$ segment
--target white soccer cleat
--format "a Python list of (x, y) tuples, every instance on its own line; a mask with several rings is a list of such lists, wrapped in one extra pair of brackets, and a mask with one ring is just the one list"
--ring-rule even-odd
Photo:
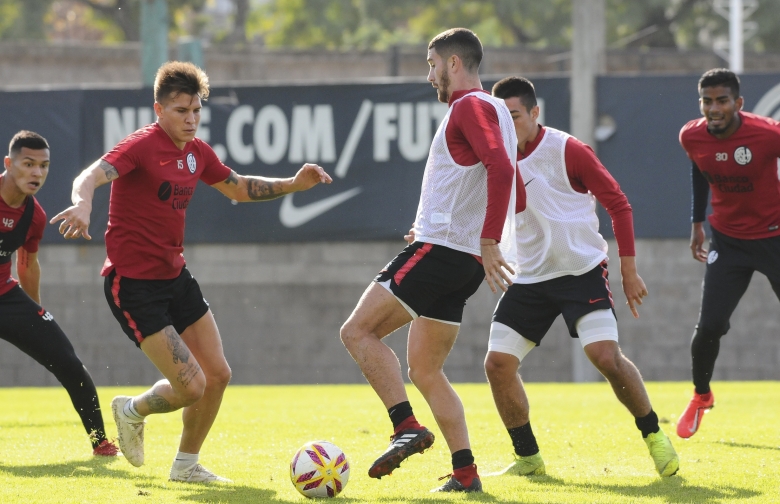
[(169, 476), (170, 481), (196, 483), (208, 483), (215, 482), (232, 483), (232, 480), (219, 476), (206, 469), (201, 464), (197, 463), (196, 464), (180, 471), (172, 467)]
[(111, 401), (111, 406), (118, 433), (118, 439), (121, 451), (127, 460), (135, 467), (140, 467), (144, 462), (144, 428), (145, 422), (129, 422), (123, 412), (124, 406), (133, 397), (127, 396), (117, 396)]

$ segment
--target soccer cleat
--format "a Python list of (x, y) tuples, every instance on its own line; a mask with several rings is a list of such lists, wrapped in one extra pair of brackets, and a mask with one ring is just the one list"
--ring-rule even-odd
[[(466, 493), (475, 492), (482, 492), (482, 485), (479, 477), (474, 477), (471, 482), (470, 486), (466, 487), (456, 479), (454, 475), (449, 475), (449, 480), (443, 485), (435, 489), (431, 490), (431, 493), (442, 492), (462, 492)], [(444, 476), (441, 480), (448, 476)]]
[(546, 467), (539, 451), (535, 454), (530, 456), (520, 456), (516, 454), (514, 456), (514, 462), (499, 472), (488, 474), (485, 476), (514, 475), (521, 476), (542, 475), (546, 475)]
[(405, 429), (391, 436), (391, 441), (389, 446), (385, 452), (373, 463), (368, 472), (368, 475), (373, 478), (379, 478), (391, 474), (405, 459), (414, 454), (421, 453), (432, 445), (435, 439), (433, 433), (423, 426), (421, 429)]
[(217, 482), (232, 483), (232, 480), (219, 476), (206, 469), (201, 464), (197, 463), (183, 470), (178, 470), (173, 467), (171, 469), (169, 477), (170, 481), (197, 483), (206, 483)]
[(695, 392), (693, 397), (686, 408), (681, 415), (677, 425), (677, 435), (682, 438), (689, 438), (695, 434), (701, 425), (702, 418), (707, 411), (714, 407), (714, 396), (711, 391), (706, 394), (699, 394)]
[(679, 458), (668, 437), (660, 428), (658, 432), (650, 434), (644, 439), (659, 474), (663, 477), (667, 477), (675, 475), (679, 468)]
[(123, 413), (124, 406), (133, 397), (125, 396), (116, 396), (112, 401), (111, 405), (114, 419), (117, 427), (119, 445), (124, 456), (133, 466), (140, 467), (144, 462), (144, 426), (145, 422), (131, 422), (127, 421)]
[(93, 456), (102, 456), (111, 457), (116, 456), (120, 454), (119, 448), (115, 444), (105, 438), (100, 444), (93, 449)]

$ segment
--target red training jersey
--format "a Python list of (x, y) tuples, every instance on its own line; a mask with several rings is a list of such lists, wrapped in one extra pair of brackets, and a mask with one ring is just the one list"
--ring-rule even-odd
[[(473, 166), (481, 161), (485, 165), (487, 172), (487, 185), (488, 203), (481, 238), (490, 238), (500, 241), (511, 194), (506, 188), (511, 182), (516, 170), (513, 161), (509, 159), (504, 148), (497, 114), (495, 109), (490, 103), (472, 96), (463, 99), (453, 106), (445, 133), (447, 146), (454, 161), (461, 166)], [(525, 189), (521, 182), (518, 187), (516, 195), (516, 207), (525, 208)], [(479, 88), (452, 92), (449, 102), (452, 103), (467, 94), (476, 91), (487, 92)], [(517, 171), (518, 181), (520, 176)]]
[[(618, 183), (600, 161), (591, 147), (571, 135), (566, 142), (564, 157), (566, 169), (569, 182), (573, 190), (584, 194), (590, 191), (599, 203), (606, 209), (612, 221), (613, 232), (617, 243), (619, 256), (635, 256), (635, 246), (632, 209), (626, 196), (622, 191)], [(546, 131), (544, 126), (540, 125), (538, 134), (534, 140), (526, 144), (524, 153), (518, 152), (518, 161), (530, 156), (542, 140)], [(518, 180), (518, 186), (523, 184), (522, 180)]]
[(114, 268), (118, 275), (136, 279), (176, 279), (184, 265), (183, 248), (186, 211), (199, 179), (210, 185), (226, 180), (232, 171), (218, 159), (209, 145), (196, 137), (180, 150), (157, 122), (135, 131), (118, 144), (102, 158), (117, 169), (120, 177), (111, 183), (108, 224), (105, 236), (107, 255), (101, 274), (106, 277)]
[[(34, 197), (34, 211), (31, 223), (27, 233), (25, 241), (22, 247), (29, 253), (36, 253), (39, 249), (39, 243), (43, 236), (44, 230), (46, 223), (46, 213)], [(7, 205), (4, 200), (0, 197), (0, 232), (8, 232), (14, 230), (24, 212), (27, 200), (18, 208), (13, 208)], [(0, 265), (0, 295), (5, 294), (18, 284), (18, 281), (11, 276), (12, 263), (8, 262)]]
[(742, 125), (727, 139), (718, 139), (708, 132), (705, 118), (690, 121), (680, 131), (679, 140), (688, 157), (695, 163), (712, 190), (711, 204), (714, 212), (709, 216), (710, 225), (718, 231), (730, 237), (741, 239), (759, 239), (780, 235), (780, 182), (778, 175), (780, 152), (780, 121), (746, 112), (738, 112)]

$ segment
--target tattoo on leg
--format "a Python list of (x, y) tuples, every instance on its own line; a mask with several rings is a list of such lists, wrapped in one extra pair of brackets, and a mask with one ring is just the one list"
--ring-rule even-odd
[(99, 167), (103, 170), (108, 180), (111, 181), (119, 177), (119, 174), (116, 168), (106, 161), (101, 159), (99, 163)]
[(177, 379), (182, 385), (182, 386), (187, 387), (191, 382), (201, 371), (200, 366), (196, 363), (191, 363), (179, 371)]
[(168, 326), (163, 330), (167, 338), (167, 345), (172, 354), (174, 364), (182, 363), (187, 364), (191, 356), (190, 352), (178, 334), (172, 326)]
[(267, 181), (255, 178), (247, 178), (247, 193), (249, 198), (254, 201), (261, 201), (274, 199), (283, 195), (282, 182), (280, 181)]
[(164, 398), (152, 392), (146, 396), (146, 402), (149, 409), (152, 413), (166, 413), (174, 410), (173, 409), (169, 402)]

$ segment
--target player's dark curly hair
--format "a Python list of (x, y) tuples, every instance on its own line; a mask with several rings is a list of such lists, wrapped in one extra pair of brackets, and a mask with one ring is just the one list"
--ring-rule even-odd
[(738, 76), (730, 70), (723, 68), (716, 68), (706, 71), (701, 77), (698, 84), (699, 89), (710, 87), (723, 86), (728, 87), (731, 91), (734, 97), (737, 98), (740, 96), (740, 82)]
[(531, 81), (523, 77), (510, 76), (503, 79), (494, 84), (492, 91), (493, 96), (503, 99), (518, 97), (529, 114), (533, 107), (537, 106), (537, 101), (534, 87)]
[(44, 137), (37, 133), (27, 130), (21, 130), (14, 135), (9, 144), (9, 157), (13, 157), (21, 152), (22, 148), (28, 148), (34, 150), (50, 149), (48, 142)]
[(165, 100), (175, 98), (178, 94), (183, 93), (194, 96), (197, 95), (204, 101), (209, 95), (209, 79), (205, 72), (194, 64), (188, 62), (172, 61), (164, 64), (158, 69), (155, 79), (154, 86), (154, 98), (156, 102), (161, 103)]
[(465, 69), (472, 74), (478, 71), (483, 55), (483, 50), (481, 42), (475, 33), (465, 28), (452, 28), (441, 33), (432, 39), (428, 46), (428, 49), (435, 49), (438, 55), (444, 60), (453, 55), (457, 55), (463, 63)]

